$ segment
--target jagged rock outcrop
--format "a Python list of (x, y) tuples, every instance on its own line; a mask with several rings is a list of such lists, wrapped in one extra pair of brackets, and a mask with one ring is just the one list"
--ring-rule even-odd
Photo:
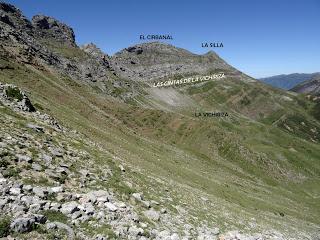
[(92, 78), (91, 81), (96, 81), (100, 80), (104, 78), (109, 78), (110, 74), (112, 70), (110, 64), (110, 57), (106, 54), (101, 51), (95, 44), (91, 43), (90, 44), (86, 44), (80, 47), (81, 51), (82, 50), (90, 56), (92, 57), (90, 59), (89, 57), (85, 63), (86, 64), (83, 68), (87, 67), (86, 72), (87, 70), (86, 76)]
[[(101, 91), (121, 99), (130, 98), (134, 93), (132, 86), (124, 83), (115, 76), (115, 72), (110, 65), (110, 57), (104, 53), (93, 44), (86, 45), (80, 48), (76, 45), (74, 33), (71, 27), (51, 17), (40, 15), (33, 16), (32, 23), (22, 15), (21, 11), (12, 5), (4, 3), (0, 3), (0, 32), (0, 38), (1, 42), (0, 49), (0, 54), (1, 58), (6, 60), (6, 62), (0, 62), (0, 70), (14, 68), (10, 65), (10, 61), (21, 64), (30, 65), (43, 70), (53, 70), (59, 74), (70, 77), (75, 80), (80, 81), (98, 86)], [(121, 87), (122, 91), (116, 90)]]
[(49, 40), (56, 41), (68, 46), (75, 47), (77, 46), (75, 42), (75, 35), (73, 29), (65, 24), (51, 17), (46, 16), (42, 15), (35, 15), (32, 19), (32, 24), (34, 27), (35, 32), (41, 37)]
[(33, 27), (29, 20), (25, 17), (19, 9), (12, 5), (4, 2), (0, 2), (0, 21), (15, 28), (15, 29), (22, 30), (28, 33), (28, 34), (32, 34), (33, 30)]

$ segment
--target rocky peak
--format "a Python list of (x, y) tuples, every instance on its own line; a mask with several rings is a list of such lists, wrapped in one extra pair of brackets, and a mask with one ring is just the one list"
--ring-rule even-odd
[(144, 43), (135, 45), (131, 47), (129, 47), (117, 53), (116, 54), (116, 55), (123, 54), (133, 54), (138, 55), (143, 53), (149, 53), (154, 54), (152, 53), (171, 54), (182, 54), (193, 55), (192, 53), (184, 49), (176, 47), (172, 45), (164, 43), (158, 42), (147, 42), (149, 43)]
[(29, 20), (25, 17), (19, 9), (12, 5), (7, 3), (1, 2), (0, 3), (0, 23), (3, 23), (12, 27), (18, 30), (22, 30), (28, 33), (32, 33), (32, 25)]
[(102, 51), (101, 49), (97, 47), (94, 43), (88, 43), (90, 44), (85, 44), (79, 47), (82, 49), (82, 50), (91, 55), (95, 57), (102, 58), (108, 58), (108, 55), (103, 52)]
[(18, 12), (21, 14), (20, 10), (18, 9), (14, 6), (10, 4), (2, 2), (0, 2), (0, 9), (5, 12), (9, 13), (13, 13)]
[(158, 42), (149, 42), (132, 46), (122, 50), (115, 54), (112, 58), (112, 65), (115, 70), (117, 75), (124, 78), (129, 78), (137, 80), (148, 81), (155, 79), (167, 78), (176, 75), (205, 74), (207, 74), (217, 69), (222, 70), (233, 70), (229, 65), (220, 58), (213, 52), (202, 55), (198, 55), (186, 50), (169, 44)]
[(75, 35), (73, 29), (65, 24), (51, 17), (46, 16), (42, 15), (37, 15), (32, 18), (32, 24), (40, 37), (45, 38), (53, 39), (62, 43), (69, 46), (76, 47), (75, 39)]

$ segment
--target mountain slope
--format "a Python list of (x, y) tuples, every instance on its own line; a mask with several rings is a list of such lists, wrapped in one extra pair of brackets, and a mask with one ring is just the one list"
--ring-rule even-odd
[[(258, 82), (224, 63), (219, 57), (212, 53), (205, 56), (198, 56), (166, 44), (154, 43), (134, 46), (113, 56), (107, 56), (91, 44), (80, 48), (71, 44), (65, 45), (53, 39), (56, 31), (60, 34), (62, 30), (41, 28), (44, 33), (36, 34), (38, 28), (28, 21), (11, 5), (1, 4), (1, 16), (8, 16), (5, 21), (1, 20), (1, 63), (0, 82), (13, 83), (26, 91), (36, 109), (54, 116), (60, 124), (76, 133), (52, 133), (53, 143), (65, 148), (62, 158), (73, 163), (63, 187), (69, 187), (67, 193), (71, 193), (71, 199), (65, 201), (83, 205), (82, 201), (75, 196), (97, 190), (103, 190), (114, 193), (110, 203), (124, 202), (130, 212), (123, 211), (119, 208), (113, 212), (94, 204), (95, 212), (106, 211), (103, 221), (96, 215), (90, 219), (80, 218), (81, 209), (72, 214), (59, 215), (80, 239), (95, 239), (97, 233), (116, 239), (181, 239), (185, 237), (191, 239), (233, 239), (237, 234), (242, 239), (248, 239), (249, 235), (266, 239), (311, 239), (319, 233), (319, 181), (320, 172), (319, 121), (309, 111), (314, 107), (315, 103), (295, 94), (274, 89)], [(162, 88), (149, 87), (153, 82), (174, 76), (178, 79), (192, 76), (209, 74), (223, 71), (226, 79)], [(6, 134), (13, 128), (23, 131), (30, 118), (20, 120), (20, 114), (5, 104), (1, 117)], [(214, 112), (229, 112), (228, 118), (203, 118), (195, 116), (195, 112)], [(6, 177), (10, 184), (28, 180), (36, 170), (30, 170), (29, 174), (18, 174)], [(83, 186), (77, 177), (82, 175), (81, 170), (89, 170), (90, 174), (82, 174), (91, 181)], [(21, 167), (12, 160), (9, 167), (2, 167), (1, 172)], [(36, 142), (26, 149), (36, 153), (42, 150)], [(49, 238), (50, 231), (39, 232), (39, 239)], [(37, 187), (42, 181), (34, 181), (31, 186)], [(79, 151), (71, 151), (73, 141)], [(181, 69), (173, 70), (172, 66), (182, 65)], [(46, 212), (50, 224), (53, 217)], [(144, 199), (139, 199), (138, 193), (143, 193)], [(50, 201), (59, 202), (55, 195)], [(37, 131), (31, 134), (37, 140)], [(39, 119), (33, 124), (43, 124)], [(232, 230), (243, 232), (241, 236)], [(140, 47), (144, 52), (137, 54)], [(16, 148), (13, 140), (11, 149)], [(8, 24), (8, 19), (15, 25)], [(12, 209), (8, 214), (13, 215)]]
[(136, 45), (125, 49), (115, 54), (112, 58), (113, 66), (119, 76), (132, 79), (133, 80), (147, 81), (169, 77), (176, 76), (190, 75), (196, 72), (200, 74), (205, 74), (218, 69), (222, 70), (226, 69), (235, 71), (236, 70), (222, 60), (218, 55), (213, 52), (209, 52), (204, 55), (197, 55), (183, 49), (174, 47), (172, 45), (156, 42), (146, 43)]
[(292, 73), (294, 74), (289, 74), (285, 75), (285, 74), (268, 77), (259, 79), (261, 81), (274, 87), (280, 88), (281, 89), (288, 90), (305, 81), (320, 73), (304, 74), (306, 73)]
[(290, 90), (299, 93), (304, 93), (314, 95), (319, 95), (320, 93), (320, 74), (319, 74), (312, 76), (310, 79), (299, 84)]

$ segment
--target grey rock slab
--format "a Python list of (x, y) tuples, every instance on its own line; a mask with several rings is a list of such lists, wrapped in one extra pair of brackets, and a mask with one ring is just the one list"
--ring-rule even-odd
[(26, 126), (29, 128), (30, 128), (38, 132), (44, 132), (44, 128), (34, 124), (30, 123), (29, 122)]
[(13, 221), (10, 225), (11, 230), (15, 232), (22, 233), (30, 231), (33, 229), (35, 223), (35, 219), (30, 217), (25, 217), (27, 218), (18, 218)]
[(23, 162), (32, 163), (32, 158), (29, 156), (20, 154), (16, 154), (16, 156), (19, 162)]
[(38, 171), (42, 171), (43, 169), (41, 165), (36, 163), (32, 163), (31, 167), (32, 167), (33, 170)]
[(95, 213), (95, 209), (93, 205), (89, 203), (86, 203), (84, 206), (84, 210), (87, 215), (93, 215)]
[(32, 190), (35, 195), (41, 198), (43, 198), (47, 196), (48, 194), (48, 193), (47, 189), (40, 187), (34, 187)]
[(141, 201), (141, 202), (145, 208), (150, 208), (151, 206), (150, 202), (148, 201)]
[(40, 211), (41, 209), (41, 205), (39, 204), (34, 203), (36, 204), (31, 204), (29, 207), (29, 211), (33, 213), (36, 213)]
[(24, 185), (22, 188), (23, 191), (26, 192), (31, 192), (33, 188), (31, 185)]
[(50, 155), (44, 154), (43, 153), (42, 158), (47, 164), (50, 164), (52, 160), (52, 157)]
[(21, 189), (19, 188), (13, 188), (15, 187), (9, 189), (11, 190), (9, 191), (11, 195), (15, 195), (16, 196), (21, 194)]
[(76, 219), (82, 216), (84, 214), (80, 211), (75, 211), (71, 216), (72, 219)]
[(62, 157), (64, 153), (62, 149), (58, 148), (50, 148), (50, 151), (53, 156), (58, 157)]
[(128, 230), (129, 235), (136, 237), (137, 236), (141, 236), (144, 232), (145, 231), (141, 228), (139, 228), (135, 226), (131, 226)]
[(163, 214), (167, 213), (167, 209), (163, 208), (160, 210), (161, 215), (162, 214)]
[(61, 208), (61, 204), (56, 202), (51, 202), (50, 205), (50, 209), (53, 210), (57, 211)]
[(52, 187), (51, 190), (53, 193), (60, 193), (64, 191), (64, 190), (63, 186), (55, 186), (57, 187)]
[(125, 168), (121, 165), (119, 165), (120, 171), (125, 172)]
[(145, 216), (151, 220), (155, 221), (159, 221), (160, 220), (160, 216), (159, 212), (156, 211), (152, 209), (148, 210), (143, 212)]
[(143, 199), (143, 195), (140, 193), (134, 193), (133, 192), (132, 197), (138, 201), (142, 201)]
[(78, 205), (78, 203), (74, 202), (68, 202), (63, 204), (62, 205), (60, 211), (64, 214), (70, 214), (74, 213), (74, 212), (79, 210)]
[(25, 217), (21, 217), (17, 218), (11, 222), (10, 227), (12, 231), (20, 233), (28, 232), (33, 230), (36, 223), (44, 224), (47, 220), (45, 216), (36, 214), (36, 215), (29, 216)]
[(105, 203), (105, 208), (106, 206), (109, 210), (109, 211), (113, 212), (117, 211), (118, 208), (112, 203), (108, 202)]
[[(54, 226), (54, 228), (58, 228), (59, 229), (64, 230), (66, 231), (68, 236), (68, 240), (72, 240), (75, 239), (75, 235), (73, 229), (67, 225), (63, 223), (59, 222), (52, 222), (50, 227)], [(48, 229), (48, 224), (47, 227)]]

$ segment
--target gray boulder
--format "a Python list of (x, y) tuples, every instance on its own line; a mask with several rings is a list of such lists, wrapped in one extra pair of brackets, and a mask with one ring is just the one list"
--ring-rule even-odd
[(159, 221), (160, 220), (160, 216), (159, 212), (158, 212), (153, 209), (148, 210), (143, 212), (145, 216), (151, 220), (155, 221)]
[(62, 205), (60, 211), (64, 214), (71, 214), (81, 209), (78, 208), (78, 204), (75, 202), (68, 202), (63, 204)]
[(32, 231), (34, 227), (35, 221), (35, 219), (30, 217), (26, 218), (18, 218), (13, 221), (10, 225), (11, 230), (18, 233), (22, 233), (30, 231)]

